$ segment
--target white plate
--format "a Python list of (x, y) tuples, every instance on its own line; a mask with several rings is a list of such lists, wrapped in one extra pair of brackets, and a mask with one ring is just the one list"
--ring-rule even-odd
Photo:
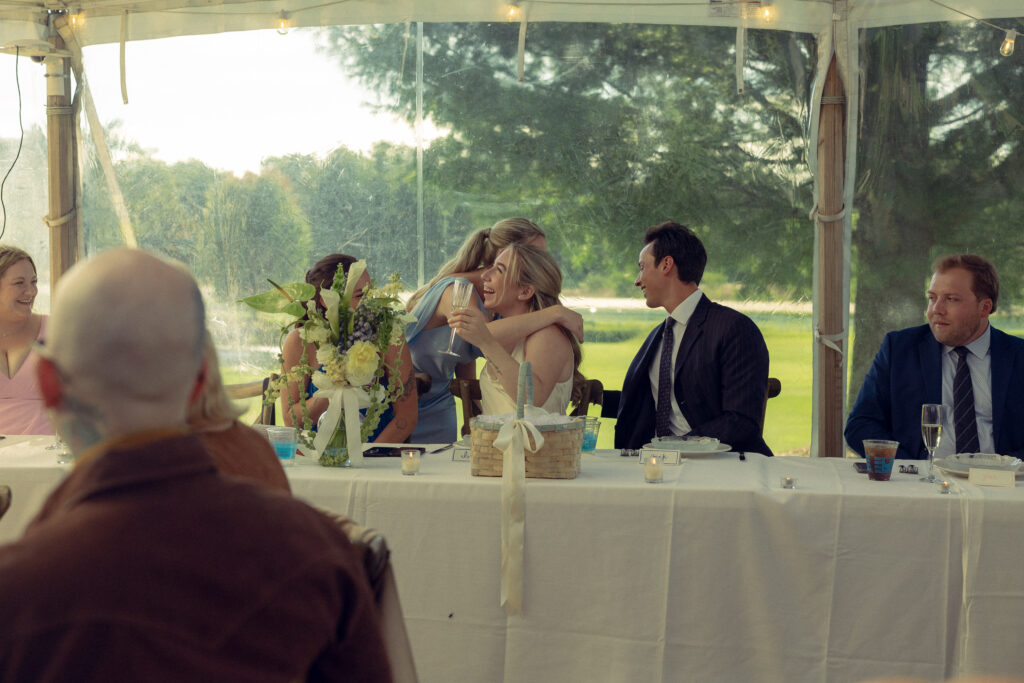
[(668, 451), (678, 452), (682, 458), (686, 458), (696, 456), (703, 456), (716, 454), (730, 451), (731, 447), (729, 444), (721, 443), (713, 450), (701, 451), (683, 451), (673, 448), (667, 442), (652, 442), (644, 445), (643, 448)]
[(719, 440), (712, 437), (667, 436), (665, 437), (656, 437), (651, 441), (652, 447), (658, 447), (670, 450), (675, 450), (681, 452), (696, 452), (700, 453), (713, 452), (720, 444)]
[[(965, 462), (959, 461), (949, 458), (938, 458), (933, 461), (934, 467), (942, 472), (953, 476), (964, 477), (968, 477), (971, 465)], [(976, 467), (979, 469), (986, 469), (1007, 471), (1012, 468), (993, 466), (986, 466), (979, 463)], [(1024, 478), (1024, 471), (1017, 470), (1015, 475), (1017, 479)]]

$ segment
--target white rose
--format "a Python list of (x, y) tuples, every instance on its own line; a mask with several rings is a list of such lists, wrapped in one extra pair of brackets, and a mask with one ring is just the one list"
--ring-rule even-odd
[(368, 384), (374, 379), (379, 363), (379, 355), (375, 346), (369, 342), (357, 340), (347, 352), (346, 365), (345, 369), (348, 381), (354, 386), (362, 386)]

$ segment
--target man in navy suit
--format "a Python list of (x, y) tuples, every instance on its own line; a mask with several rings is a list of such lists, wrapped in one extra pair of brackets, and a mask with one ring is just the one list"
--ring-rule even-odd
[[(932, 403), (946, 405), (942, 436), (935, 454), (940, 457), (959, 452), (982, 452), (1024, 456), (1024, 401), (1020, 401), (1020, 387), (1024, 385), (1024, 340), (994, 329), (987, 318), (996, 310), (1000, 283), (994, 266), (981, 257), (964, 254), (937, 258), (927, 293), (927, 324), (887, 334), (860, 391), (844, 431), (848, 445), (863, 456), (863, 439), (888, 439), (900, 442), (897, 458), (922, 459), (927, 457), (920, 430), (921, 404)], [(959, 423), (964, 432), (959, 445), (954, 410), (954, 385), (961, 354), (966, 364), (965, 380), (971, 387), (977, 438), (968, 440), (969, 423)]]
[[(615, 448), (639, 449), (655, 436), (686, 435), (715, 437), (735, 450), (773, 455), (762, 437), (760, 423), (767, 390), (769, 355), (761, 332), (747, 316), (711, 301), (698, 289), (708, 257), (702, 243), (690, 229), (672, 221), (647, 229), (639, 259), (639, 274), (634, 284), (642, 289), (648, 308), (664, 308), (671, 315), (651, 332), (627, 370), (619, 403), (615, 433)], [(661, 382), (662, 368), (670, 380)]]

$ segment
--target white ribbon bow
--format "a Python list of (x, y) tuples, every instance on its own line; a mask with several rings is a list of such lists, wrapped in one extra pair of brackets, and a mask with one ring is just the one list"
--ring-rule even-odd
[(544, 436), (529, 420), (517, 419), (503, 424), (493, 445), (503, 451), (502, 492), (502, 558), (501, 605), (505, 606), (507, 613), (522, 614), (523, 592), (523, 568), (525, 503), (525, 449), (535, 452), (544, 445)]
[(365, 389), (345, 384), (336, 384), (323, 371), (314, 374), (313, 382), (317, 389), (311, 398), (326, 398), (329, 403), (319, 426), (318, 431), (313, 443), (317, 452), (322, 454), (343, 415), (345, 420), (347, 446), (350, 463), (354, 466), (362, 465), (362, 443), (360, 431), (360, 420), (359, 409), (370, 406), (370, 398)]

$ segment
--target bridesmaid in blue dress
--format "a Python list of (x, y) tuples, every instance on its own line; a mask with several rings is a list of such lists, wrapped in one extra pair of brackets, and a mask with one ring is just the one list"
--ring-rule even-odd
[[(473, 233), (466, 240), (455, 257), (443, 266), (432, 280), (414, 294), (407, 303), (406, 309), (414, 314), (418, 320), (407, 328), (406, 335), (415, 370), (430, 376), (431, 390), (419, 397), (417, 426), (411, 437), (412, 443), (448, 443), (458, 439), (455, 401), (447, 387), (453, 377), (472, 379), (476, 377), (475, 360), (483, 354), (456, 335), (453, 350), (458, 356), (451, 356), (440, 352), (448, 346), (451, 330), (448, 325), (453, 285), (457, 279), (467, 279), (474, 286), (473, 305), (482, 310), (482, 275), (493, 263), (500, 251), (511, 244), (526, 243), (546, 250), (546, 236), (534, 223), (524, 218), (508, 218), (500, 221), (490, 228)], [(527, 336), (552, 324), (560, 324), (582, 341), (582, 315), (562, 306), (553, 306), (534, 313), (491, 321), (487, 328), (499, 341), (511, 347)]]

